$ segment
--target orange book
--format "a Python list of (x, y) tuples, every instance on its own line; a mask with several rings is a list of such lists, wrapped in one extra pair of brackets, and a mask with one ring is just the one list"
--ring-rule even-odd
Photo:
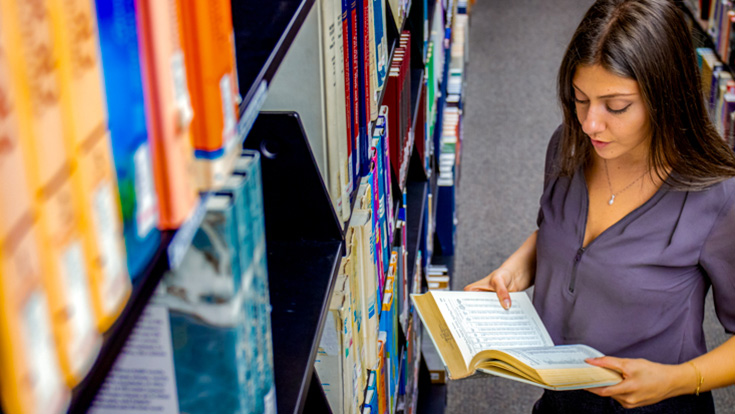
[(103, 332), (111, 326), (123, 309), (131, 292), (131, 282), (127, 270), (120, 203), (111, 151), (106, 105), (102, 84), (101, 64), (98, 53), (98, 44), (95, 13), (92, 0), (49, 0), (50, 12), (56, 49), (59, 53), (59, 60), (62, 109), (67, 150), (75, 164), (73, 170), (74, 198), (79, 216), (80, 230), (83, 236), (85, 256), (90, 275), (90, 284), (98, 329)]
[(41, 270), (37, 244), (36, 215), (29, 202), (31, 195), (19, 142), (20, 136), (14, 98), (13, 87), (4, 50), (0, 49), (0, 180), (3, 184), (3, 189), (0, 193), (0, 378), (0, 399), (5, 413), (62, 413), (69, 403), (69, 391), (63, 381), (58, 362), (56, 347), (50, 324), (46, 295), (41, 286)]
[(51, 322), (58, 350), (59, 363), (68, 385), (73, 386), (83, 378), (98, 354), (101, 343), (90, 301), (89, 280), (78, 222), (78, 213), (75, 209), (71, 179), (73, 168), (65, 146), (58, 79), (58, 57), (54, 48), (47, 1), (0, 0), (2, 40), (6, 54), (20, 129), (20, 145), (29, 179), (31, 205), (39, 211), (39, 250), (41, 261), (42, 284), (48, 296)]
[(186, 79), (186, 74), (183, 51), (181, 47), (176, 0), (136, 0), (136, 7), (141, 37), (141, 62), (147, 110), (149, 115), (149, 137), (154, 167), (154, 176), (159, 197), (160, 215), (160, 229), (177, 229), (189, 216), (198, 201), (196, 189), (191, 140), (191, 123), (192, 115)]
[(222, 186), (232, 170), (234, 161), (239, 153), (241, 143), (238, 138), (237, 129), (240, 99), (236, 68), (234, 34), (230, 0), (178, 0), (182, 14), (182, 29), (189, 85), (194, 110), (193, 129), (193, 138), (198, 187), (203, 190), (209, 190)]

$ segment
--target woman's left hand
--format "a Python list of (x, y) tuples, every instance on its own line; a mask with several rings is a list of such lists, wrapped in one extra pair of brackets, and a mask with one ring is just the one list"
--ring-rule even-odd
[[(610, 369), (619, 372), (624, 380), (616, 385), (587, 389), (598, 396), (611, 397), (620, 403), (624, 408), (633, 408), (653, 404), (670, 397), (682, 394), (687, 391), (680, 389), (679, 381), (686, 377), (685, 365), (667, 365), (656, 363), (643, 359), (628, 359), (605, 356), (598, 358), (592, 358), (585, 360), (589, 364)], [(692, 369), (691, 376), (691, 381), (694, 386), (695, 374)]]

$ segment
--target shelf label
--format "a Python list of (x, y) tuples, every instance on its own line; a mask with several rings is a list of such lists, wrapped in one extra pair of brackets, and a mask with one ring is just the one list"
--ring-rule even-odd
[(90, 410), (90, 414), (178, 414), (179, 410), (173, 362), (173, 355), (168, 310), (165, 306), (149, 304), (144, 310), (115, 365), (108, 375)]

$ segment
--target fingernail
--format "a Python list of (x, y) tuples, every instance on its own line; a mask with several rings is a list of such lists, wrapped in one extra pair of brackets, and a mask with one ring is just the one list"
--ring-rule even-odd
[(504, 299), (503, 302), (503, 306), (506, 310), (510, 308), (510, 300), (508, 299)]

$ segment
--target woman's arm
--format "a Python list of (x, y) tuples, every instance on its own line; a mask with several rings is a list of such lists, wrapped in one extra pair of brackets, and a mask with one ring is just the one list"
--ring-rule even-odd
[(653, 404), (667, 398), (687, 394), (693, 394), (735, 384), (735, 337), (732, 337), (713, 350), (690, 361), (677, 365), (667, 365), (654, 363), (643, 359), (627, 359), (608, 357), (594, 358), (586, 361), (590, 364), (615, 370), (623, 375), (624, 380), (620, 383), (613, 386), (590, 389), (596, 395), (614, 397), (625, 409)]
[(469, 291), (492, 291), (497, 292), (498, 298), (502, 306), (506, 309), (510, 308), (511, 304), (510, 296), (508, 292), (521, 291), (530, 287), (533, 283), (535, 278), (536, 262), (536, 251), (537, 231), (534, 231), (526, 240), (502, 265), (487, 276), (475, 282), (465, 286), (464, 290)]

